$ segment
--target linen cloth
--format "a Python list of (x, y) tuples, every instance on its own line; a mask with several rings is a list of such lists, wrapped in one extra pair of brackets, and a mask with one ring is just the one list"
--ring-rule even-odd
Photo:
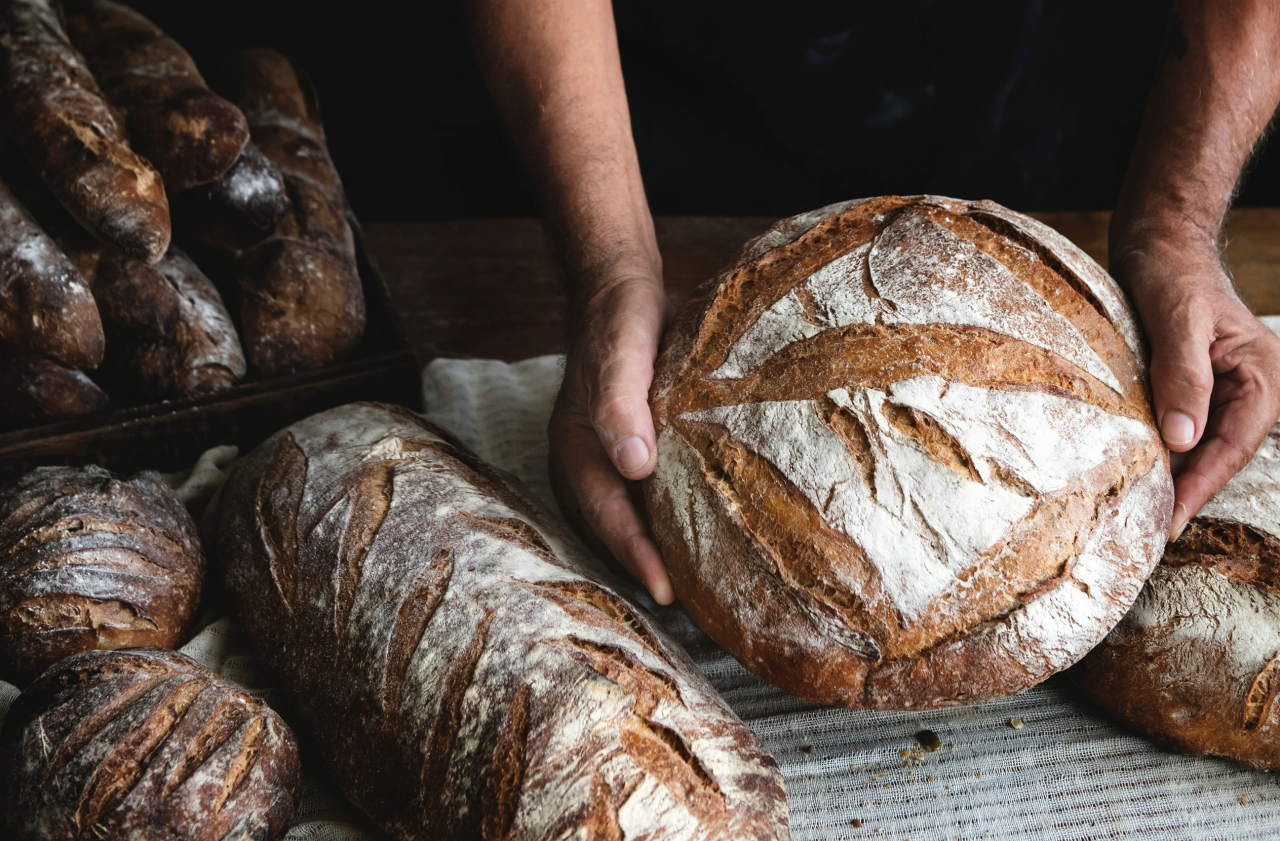
[[(793, 839), (910, 839), (917, 841), (953, 839), (1045, 839), (1052, 841), (1119, 838), (1252, 840), (1280, 836), (1280, 792), (1271, 773), (1247, 770), (1227, 761), (1170, 754), (1113, 724), (1086, 704), (1063, 675), (1017, 696), (976, 706), (918, 713), (890, 713), (826, 708), (803, 702), (756, 679), (704, 636), (678, 608), (659, 608), (634, 589), (626, 594), (646, 605), (690, 654), (733, 709), (757, 732), (778, 761), (788, 789)], [(562, 372), (561, 357), (546, 356), (511, 364), (488, 360), (435, 360), (423, 371), (426, 417), (450, 429), (486, 460), (520, 478), (547, 508), (559, 515), (547, 476), (545, 428)], [(385, 837), (326, 780), (304, 750), (305, 792), (289, 841), (387, 841)], [(203, 628), (181, 650), (256, 696), (271, 700), (269, 682), (251, 657), (247, 641), (230, 618), (210, 613), (202, 621)], [(219, 450), (194, 472), (198, 493), (188, 484), (180, 492), (197, 498), (214, 484), (210, 471), (225, 466), (227, 453)], [(0, 682), (0, 718), (18, 691)], [(927, 752), (920, 743), (925, 729), (937, 734), (942, 747)]]

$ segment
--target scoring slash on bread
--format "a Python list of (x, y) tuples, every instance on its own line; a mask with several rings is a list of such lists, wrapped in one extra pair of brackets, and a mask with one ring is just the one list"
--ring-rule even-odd
[(1129, 608), (1164, 547), (1173, 498), (1167, 456), (1147, 403), (1140, 332), (1117, 284), (1088, 256), (1047, 226), (995, 204), (925, 196), (847, 202), (783, 221), (755, 240), (682, 313), (657, 363), (651, 398), (660, 455), (645, 492), (653, 528), (682, 604), (705, 631), (757, 675), (805, 699), (848, 706), (922, 709), (1012, 695), (1071, 665), (1097, 643)]
[(240, 319), (245, 352), (251, 366), (265, 377), (320, 368), (346, 357), (358, 345), (365, 325), (365, 306), (341, 181), (329, 155), (315, 99), (292, 63), (277, 51), (251, 48), (235, 55), (225, 65), (224, 81), (228, 95), (245, 112), (255, 145), (283, 174), (291, 206), (272, 235), (239, 253), (235, 271), (240, 294)]
[(41, 467), (0, 489), (0, 678), (23, 686), (59, 659), (80, 651), (144, 645), (175, 647), (192, 621), (200, 600), (205, 563), (194, 524), (184, 505), (155, 472), (143, 472), (125, 480), (97, 467)]
[(5, 0), (0, 3), (0, 116), (6, 130), (70, 215), (104, 241), (145, 262), (156, 262), (168, 248), (170, 233), (168, 204), (161, 176), (149, 162), (130, 149), (123, 130), (81, 56), (69, 42), (57, 13), (48, 0)]
[(754, 734), (731, 712), (686, 656), (645, 614), (619, 597), (577, 541), (540, 512), (513, 480), (488, 466), (441, 430), (398, 407), (357, 403), (312, 416), (281, 431), (236, 464), (221, 497), (218, 552), (237, 615), (345, 794), (396, 839), (546, 839), (551, 838), (788, 839), (786, 797), (777, 768)]
[(64, 0), (68, 34), (87, 62), (108, 100), (123, 117), (132, 146), (159, 170), (170, 193), (217, 180), (233, 167), (250, 135), (244, 116), (233, 104), (209, 90), (191, 57), (180, 45), (142, 15), (124, 5), (108, 0)]
[(289, 728), (274, 711), (184, 655), (149, 647), (125, 651), (81, 653), (61, 661), (15, 701), (0, 732), (0, 809), (8, 838), (17, 841), (84, 839), (164, 839), (172, 841), (274, 841), (283, 837), (300, 801), (301, 781), (297, 744)]
[(1070, 673), (1078, 686), (1102, 709), (1156, 741), (1185, 753), (1219, 755), (1259, 768), (1280, 769), (1280, 708), (1274, 703), (1280, 690), (1280, 425), (1271, 431), (1250, 463), (1194, 517), (1181, 537), (1168, 545), (1162, 559), (1124, 620)]

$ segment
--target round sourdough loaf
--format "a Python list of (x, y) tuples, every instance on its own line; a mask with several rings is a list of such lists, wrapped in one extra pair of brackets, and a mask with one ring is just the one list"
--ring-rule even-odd
[(1183, 752), (1228, 757), (1256, 767), (1280, 769), (1280, 709), (1273, 703), (1280, 688), (1280, 429), (1274, 428), (1250, 464), (1200, 511), (1177, 542), (1168, 545), (1163, 558), (1125, 618), (1070, 674), (1084, 693), (1114, 717), (1159, 742)]
[(1133, 601), (1164, 547), (1173, 499), (1167, 458), (1147, 403), (1141, 335), (1118, 286), (1096, 263), (1048, 226), (994, 204), (924, 196), (879, 198), (835, 205), (781, 222), (756, 239), (684, 309), (658, 360), (651, 397), (658, 439), (658, 466), (644, 488), (652, 524), (681, 602), (703, 629), (757, 675), (807, 700), (848, 706), (916, 709), (975, 702), (1018, 692), (1075, 662), (1105, 635)]
[(62, 658), (80, 651), (138, 646), (177, 647), (192, 621), (200, 601), (205, 564), (194, 522), (181, 501), (156, 473), (148, 471), (124, 479), (96, 466), (79, 467), (41, 467), (0, 488), (0, 679), (24, 685)]
[(160, 649), (138, 648), (121, 651), (80, 653), (60, 661), (15, 701), (0, 732), (0, 823), (11, 841), (94, 841), (105, 839), (176, 841), (274, 841), (284, 835), (300, 799), (301, 778), (297, 744), (290, 729), (274, 711), (184, 655)]

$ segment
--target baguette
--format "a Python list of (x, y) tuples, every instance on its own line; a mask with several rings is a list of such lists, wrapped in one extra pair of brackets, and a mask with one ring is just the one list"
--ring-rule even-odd
[(175, 223), (184, 235), (206, 248), (228, 251), (239, 251), (261, 241), (274, 232), (290, 208), (290, 204), (283, 176), (277, 167), (250, 141), (230, 170), (216, 181), (183, 192), (174, 197), (173, 208)]
[(240, 317), (245, 352), (251, 366), (266, 377), (324, 367), (349, 355), (359, 343), (365, 324), (365, 305), (355, 257), (353, 234), (346, 217), (346, 199), (328, 151), (316, 104), (290, 60), (273, 50), (253, 49), (238, 53), (226, 66), (227, 91), (247, 117), (255, 144), (283, 174), (291, 205), (274, 234), (242, 252), (234, 269), (241, 294)]
[(51, 358), (69, 367), (83, 369), (96, 367), (102, 360), (105, 340), (99, 313), (87, 283), (72, 263), (7, 187), (0, 181), (0, 340), (21, 349)]
[(0, 776), (0, 826), (7, 826), (6, 838), (22, 841), (129, 839), (164, 841), (275, 841), (283, 836), (300, 800), (301, 784), (297, 744), (287, 725), (267, 706), (182, 654), (149, 647), (116, 652), (89, 652), (64, 659), (16, 700), (0, 732), (0, 753), (6, 758)]
[(239, 109), (209, 89), (188, 52), (145, 17), (124, 5), (108, 0), (64, 0), (68, 34), (87, 62), (108, 100), (123, 117), (133, 147), (155, 164), (170, 191), (177, 192), (219, 179), (233, 166), (249, 137), (249, 129)]
[(58, 420), (98, 414), (109, 409), (110, 397), (82, 371), (67, 368), (43, 357), (13, 348), (1, 348), (0, 353), (0, 410), (15, 416), (31, 420)]
[(195, 525), (183, 504), (155, 472), (144, 472), (126, 479), (96, 467), (41, 467), (0, 488), (0, 678), (23, 686), (61, 658), (80, 651), (147, 645), (175, 647), (189, 628), (199, 604), (205, 564)]
[(130, 149), (123, 130), (81, 56), (68, 40), (55, 8), (48, 0), (3, 0), (0, 4), (0, 115), (10, 136), (70, 214), (96, 236), (140, 260), (153, 263), (165, 253), (171, 236), (168, 204), (161, 177), (151, 164)]
[(578, 542), (539, 511), (513, 480), (486, 465), (442, 430), (397, 407), (356, 403), (313, 416), (278, 433), (236, 464), (222, 494), (218, 549), (226, 587), (244, 628), (344, 793), (396, 839), (789, 839), (785, 795), (778, 770), (753, 733), (730, 711), (680, 648), (648, 616), (619, 597)]

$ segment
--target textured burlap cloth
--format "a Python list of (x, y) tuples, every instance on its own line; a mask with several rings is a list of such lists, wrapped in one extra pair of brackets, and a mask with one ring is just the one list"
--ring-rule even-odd
[[(1280, 837), (1280, 793), (1271, 774), (1246, 770), (1226, 761), (1172, 755), (1114, 725), (1090, 708), (1061, 676), (1016, 697), (977, 706), (924, 713), (883, 713), (822, 708), (800, 701), (754, 678), (705, 638), (677, 608), (654, 611), (673, 636), (688, 647), (702, 670), (775, 755), (787, 782), (794, 839), (1054, 839), (1259, 839)], [(484, 459), (518, 476), (553, 511), (557, 510), (547, 481), (545, 428), (561, 373), (559, 357), (541, 357), (514, 364), (483, 360), (436, 360), (423, 373), (428, 418), (450, 428)], [(297, 841), (382, 841), (386, 839), (321, 776), (304, 752), (307, 781), (303, 805), (288, 838)], [(270, 701), (269, 680), (257, 669), (246, 642), (230, 618), (208, 615), (201, 631), (181, 650), (233, 681)], [(214, 472), (227, 454), (214, 452), (192, 476), (173, 478), (195, 497), (217, 481)], [(0, 683), (0, 717), (18, 691)], [(929, 752), (921, 746), (926, 729), (937, 735), (941, 747)]]

